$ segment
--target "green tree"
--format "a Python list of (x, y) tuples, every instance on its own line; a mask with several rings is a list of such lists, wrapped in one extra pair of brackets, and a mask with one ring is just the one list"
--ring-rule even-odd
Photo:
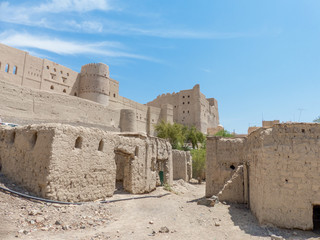
[(228, 131), (223, 129), (224, 130), (221, 130), (215, 134), (215, 136), (228, 137), (234, 137), (234, 134), (233, 134)]
[(192, 164), (193, 178), (198, 179), (200, 178), (201, 179), (205, 178), (206, 160), (206, 149), (193, 149), (192, 151), (191, 149), (192, 160)]
[(317, 117), (317, 118), (313, 120), (313, 122), (318, 123), (320, 123), (320, 116)]
[(171, 144), (173, 149), (178, 149), (183, 147), (185, 140), (185, 135), (183, 131), (183, 125), (175, 123), (174, 124), (163, 122), (165, 121), (161, 121), (160, 123), (155, 125), (155, 130), (157, 134), (157, 137), (167, 139)]
[(159, 124), (155, 125), (155, 130), (157, 134), (157, 137), (168, 139), (174, 149), (178, 149), (189, 150), (188, 145), (189, 142), (191, 144), (193, 149), (199, 148), (198, 147), (198, 145), (201, 144), (201, 146), (205, 145), (206, 136), (201, 132), (197, 130), (194, 126), (190, 127), (185, 126), (181, 124), (175, 123), (173, 124), (162, 121)]

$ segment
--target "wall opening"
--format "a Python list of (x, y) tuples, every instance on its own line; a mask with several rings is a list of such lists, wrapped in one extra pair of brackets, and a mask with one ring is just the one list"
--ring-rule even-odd
[(54, 86), (52, 84), (50, 88), (52, 90), (54, 90)]
[(116, 94), (113, 94), (113, 97), (116, 97)]
[(231, 164), (230, 169), (235, 170), (235, 166), (233, 164), (232, 166)]
[(115, 187), (115, 193), (123, 193), (123, 191), (126, 191), (130, 192), (132, 188), (132, 173), (131, 164), (130, 164), (133, 158), (133, 156), (129, 154), (123, 152), (119, 150), (116, 150), (115, 153), (116, 172)]
[(13, 144), (14, 144), (16, 135), (16, 133), (14, 130), (10, 138), (10, 143)]
[(37, 136), (38, 138), (37, 132), (36, 132), (32, 135), (31, 142), (32, 147), (34, 147), (37, 141)]
[(13, 69), (13, 74), (15, 74), (16, 76), (17, 72), (17, 66), (14, 66)]
[(104, 142), (102, 139), (99, 143), (98, 151), (103, 151), (104, 147)]
[(9, 64), (6, 64), (5, 68), (5, 72), (7, 72), (8, 74), (9, 70)]
[(77, 148), (81, 149), (82, 148), (82, 144), (83, 140), (82, 137), (78, 137), (75, 142), (75, 148)]
[(75, 91), (74, 96), (77, 96), (77, 93)]
[(64, 88), (63, 93), (66, 93), (66, 89), (65, 90)]
[(313, 230), (320, 230), (320, 205), (314, 205), (313, 208)]

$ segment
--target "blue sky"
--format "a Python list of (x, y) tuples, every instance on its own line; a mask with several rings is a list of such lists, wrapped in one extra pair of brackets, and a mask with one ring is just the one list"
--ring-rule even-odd
[(162, 93), (173, 92), (191, 88), (196, 84), (200, 84), (201, 91), (208, 97), (215, 97), (218, 101), (221, 124), (228, 130), (244, 134), (249, 126), (261, 125), (261, 120), (299, 121), (310, 122), (320, 114), (320, 0), (267, 0), (263, 1), (251, 0), (201, 0), (197, 1), (185, 0), (126, 0), (88, 0), (0, 1), (0, 42), (29, 52), (33, 55), (52, 60), (79, 72), (82, 65), (93, 62), (103, 62), (110, 66), (110, 76), (120, 82), (120, 95), (144, 104)]

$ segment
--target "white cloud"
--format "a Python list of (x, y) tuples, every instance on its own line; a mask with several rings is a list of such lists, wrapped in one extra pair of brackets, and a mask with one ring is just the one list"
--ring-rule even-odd
[(109, 1), (105, 0), (52, 0), (45, 3), (42, 3), (39, 7), (35, 7), (34, 10), (37, 12), (49, 12), (53, 13), (66, 12), (87, 12), (95, 10), (107, 11), (112, 9), (111, 4), (110, 6)]
[(0, 34), (0, 41), (1, 43), (9, 45), (13, 47), (39, 49), (51, 52), (62, 55), (74, 55), (87, 54), (104, 56), (108, 57), (127, 58), (139, 59), (153, 61), (157, 61), (142, 55), (128, 53), (117, 49), (123, 47), (120, 43), (116, 42), (109, 42), (83, 43), (79, 42), (62, 40), (57, 38), (52, 38), (48, 36), (41, 36), (33, 35), (26, 33), (4, 32)]
[(97, 32), (99, 33), (103, 31), (103, 25), (99, 22), (92, 21), (88, 21), (78, 22), (74, 20), (68, 20), (70, 21), (66, 21), (65, 24), (68, 28), (72, 27), (72, 28), (82, 32), (97, 33)]

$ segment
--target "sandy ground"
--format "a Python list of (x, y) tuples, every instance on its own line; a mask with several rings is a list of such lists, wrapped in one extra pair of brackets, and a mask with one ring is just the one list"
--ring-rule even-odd
[[(41, 240), (50, 239), (77, 239), (81, 240), (102, 239), (146, 239), (150, 240), (157, 239), (170, 239), (174, 240), (185, 239), (217, 240), (224, 239), (236, 240), (251, 239), (270, 239), (272, 234), (291, 240), (306, 239), (319, 239), (319, 233), (299, 230), (285, 230), (272, 227), (260, 226), (245, 205), (231, 205), (219, 203), (212, 207), (197, 205), (197, 200), (204, 196), (205, 184), (197, 185), (188, 184), (182, 181), (176, 181), (172, 193), (167, 191), (161, 187), (149, 194), (139, 195), (134, 195), (123, 193), (117, 194), (109, 199), (123, 199), (138, 196), (149, 196), (147, 198), (123, 201), (112, 203), (90, 203), (82, 205), (62, 205), (38, 203), (0, 192), (0, 239), (37, 239)], [(155, 196), (170, 193), (162, 197)]]

